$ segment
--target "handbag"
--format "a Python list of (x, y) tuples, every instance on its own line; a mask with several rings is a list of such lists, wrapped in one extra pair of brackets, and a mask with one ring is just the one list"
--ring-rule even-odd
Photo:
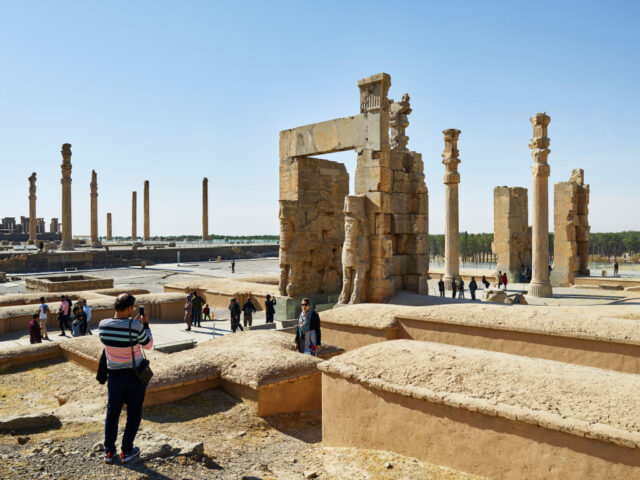
[(101, 356), (97, 372), (96, 379), (100, 384), (106, 384), (108, 377), (108, 371), (106, 355), (104, 348)]
[(132, 357), (132, 364), (134, 372), (139, 381), (141, 385), (146, 387), (149, 383), (153, 375), (153, 373), (150, 367), (150, 362), (146, 358), (142, 349), (143, 359), (140, 365), (138, 366), (135, 365), (135, 358), (133, 350), (133, 344), (131, 336), (131, 326), (132, 320), (130, 320), (129, 327), (129, 335), (130, 345)]

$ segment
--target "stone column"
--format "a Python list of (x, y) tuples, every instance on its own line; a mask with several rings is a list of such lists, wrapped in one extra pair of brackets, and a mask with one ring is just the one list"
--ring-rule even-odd
[(454, 129), (448, 129), (443, 131), (445, 144), (445, 148), (442, 155), (444, 164), (446, 169), (443, 179), (445, 186), (445, 269), (444, 281), (446, 289), (451, 289), (451, 281), (459, 276), (459, 219), (458, 196), (458, 185), (460, 181), (460, 175), (457, 169), (460, 162), (458, 157), (459, 153), (457, 147), (460, 130)]
[(131, 238), (133, 243), (135, 244), (137, 237), (137, 193), (135, 190), (132, 194), (132, 229)]
[(90, 186), (90, 198), (91, 202), (90, 204), (91, 238), (91, 246), (95, 248), (102, 247), (98, 237), (98, 209), (97, 204), (98, 194), (97, 173), (92, 169), (92, 174)]
[(544, 113), (539, 113), (529, 119), (533, 127), (533, 135), (529, 147), (532, 151), (533, 165), (532, 164), (533, 184), (532, 207), (533, 211), (532, 228), (532, 279), (528, 291), (529, 295), (537, 297), (552, 297), (552, 289), (549, 279), (549, 241), (548, 236), (549, 232), (548, 205), (548, 178), (550, 174), (550, 168), (547, 162), (550, 141), (547, 135), (547, 128), (551, 118)]
[(30, 184), (29, 189), (29, 237), (28, 244), (36, 244), (36, 174), (34, 171), (28, 180)]
[(202, 183), (202, 221), (203, 229), (202, 240), (208, 240), (208, 180), (205, 176)]
[(107, 225), (106, 240), (108, 241), (112, 241), (112, 215), (111, 213), (107, 213)]
[(71, 182), (72, 184), (71, 173), (72, 168), (71, 161), (71, 144), (63, 144), (61, 153), (64, 161), (61, 165), (62, 177), (61, 181), (62, 187), (62, 239), (61, 250), (74, 250), (72, 238), (72, 219), (71, 196)]
[(144, 229), (143, 240), (148, 241), (150, 240), (150, 229), (149, 206), (149, 182), (147, 179), (144, 183), (144, 200), (143, 198), (144, 206), (143, 204), (144, 212)]

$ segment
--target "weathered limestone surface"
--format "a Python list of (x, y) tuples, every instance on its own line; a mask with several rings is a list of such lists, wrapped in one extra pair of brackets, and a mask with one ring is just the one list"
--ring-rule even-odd
[(71, 162), (71, 144), (63, 144), (61, 152), (63, 159), (61, 166), (62, 176), (61, 180), (62, 188), (62, 239), (61, 250), (73, 250), (72, 231), (71, 191), (71, 185), (72, 181), (71, 176), (72, 167)]
[(457, 279), (459, 272), (459, 216), (458, 185), (460, 182), (460, 175), (458, 171), (458, 165), (460, 161), (458, 157), (457, 141), (461, 132), (456, 129), (448, 129), (443, 131), (445, 144), (445, 149), (442, 155), (443, 159), (442, 163), (445, 165), (446, 169), (443, 179), (445, 186), (445, 273), (444, 280), (446, 289), (450, 289), (452, 280)]
[(580, 169), (574, 169), (569, 181), (556, 183), (554, 187), (554, 269), (551, 274), (551, 281), (554, 286), (568, 286), (574, 283), (575, 275), (589, 275), (588, 264), (589, 227), (588, 220), (589, 185), (584, 185), (584, 171)]
[(203, 230), (202, 239), (207, 241), (208, 237), (208, 178), (204, 177), (202, 183), (202, 220)]
[[(405, 134), (410, 111), (409, 96), (405, 94), (400, 103), (386, 98), (391, 83), (389, 75), (381, 73), (359, 81), (361, 115), (301, 127), (281, 132), (280, 143), (281, 295), (290, 295), (329, 292), (328, 287), (342, 284), (340, 277), (345, 269), (341, 302), (347, 303), (384, 301), (392, 296), (396, 289), (405, 289), (420, 293), (427, 293), (428, 255), (428, 193), (425, 184), (421, 154), (406, 149), (408, 138)], [(330, 169), (344, 169), (343, 165), (312, 158), (308, 155), (340, 151), (353, 149), (358, 152), (354, 196), (344, 204), (348, 221), (343, 222), (343, 207), (338, 207), (335, 197), (319, 196), (317, 186), (309, 190), (304, 172), (314, 172), (316, 183), (323, 184), (322, 165), (331, 165)], [(347, 238), (344, 264), (340, 261), (343, 237), (338, 239), (338, 232), (328, 231), (329, 248), (325, 238), (315, 235), (310, 241), (304, 236), (309, 216), (306, 205), (333, 204), (333, 211), (316, 207), (311, 218), (324, 218)], [(309, 241), (322, 244), (326, 251), (336, 252), (329, 280), (325, 266), (331, 261), (316, 262), (308, 246)], [(345, 170), (344, 186), (339, 193), (341, 202), (348, 193), (348, 183)], [(368, 252), (369, 262), (366, 266), (358, 257)], [(392, 141), (388, 138), (391, 127)], [(309, 161), (319, 166), (310, 166)]]
[(145, 179), (144, 186), (144, 192), (143, 205), (144, 213), (143, 240), (148, 241), (150, 240), (150, 216), (149, 207), (150, 209), (149, 201), (150, 203), (149, 196), (149, 181)]
[(280, 266), (281, 270), (280, 291), (282, 295), (295, 296), (313, 293), (334, 293), (341, 290), (341, 251), (344, 238), (343, 207), (348, 190), (349, 177), (344, 165), (336, 162), (307, 157), (285, 159), (280, 162)]
[(97, 204), (98, 194), (97, 173), (92, 169), (92, 177), (90, 185), (91, 209), (90, 216), (91, 214), (91, 243), (92, 247), (100, 247), (101, 245), (98, 236), (98, 209)]
[(132, 228), (131, 238), (135, 245), (137, 238), (137, 193), (135, 190), (132, 194), (132, 224), (131, 226)]
[(497, 256), (497, 270), (507, 273), (509, 283), (520, 282), (520, 276), (523, 266), (531, 266), (531, 229), (528, 225), (528, 193), (526, 188), (501, 186), (494, 188), (494, 240), (492, 246), (493, 253)]
[(36, 174), (34, 171), (29, 178), (29, 237), (28, 244), (36, 244)]
[(547, 162), (550, 151), (549, 147), (550, 141), (547, 135), (547, 129), (551, 118), (544, 113), (539, 113), (529, 119), (533, 127), (533, 135), (529, 147), (532, 151), (533, 163), (532, 167), (533, 181), (533, 201), (532, 252), (532, 279), (529, 287), (528, 294), (537, 297), (552, 297), (552, 290), (549, 278), (549, 240), (548, 235), (549, 231), (548, 212), (548, 178), (551, 170)]
[(106, 237), (107, 241), (111, 241), (112, 239), (112, 214), (107, 212), (106, 216), (107, 222), (107, 228)]

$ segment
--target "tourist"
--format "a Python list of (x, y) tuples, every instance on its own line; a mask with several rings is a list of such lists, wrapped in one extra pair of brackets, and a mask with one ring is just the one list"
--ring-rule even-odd
[(619, 265), (617, 261), (615, 261), (614, 266), (614, 276), (617, 275), (618, 275), (619, 267)]
[(42, 343), (41, 328), (38, 319), (40, 313), (34, 313), (31, 320), (29, 324), (29, 328), (30, 342), (32, 344), (38, 343)]
[(116, 442), (118, 431), (118, 423), (123, 404), (127, 404), (127, 419), (121, 446), (121, 463), (125, 464), (139, 456), (140, 450), (134, 446), (134, 441), (142, 416), (142, 409), (147, 385), (141, 383), (134, 369), (143, 365), (144, 355), (141, 347), (149, 351), (153, 346), (153, 340), (147, 318), (139, 313), (132, 320), (136, 300), (132, 295), (125, 293), (118, 296), (115, 303), (115, 317), (102, 320), (99, 325), (99, 337), (105, 348), (108, 373), (108, 399), (105, 425), (104, 462), (111, 464), (116, 453)]
[(186, 301), (184, 307), (185, 312), (184, 319), (184, 320), (187, 325), (186, 331), (191, 331), (192, 317), (192, 298), (190, 294), (186, 297)]
[(72, 301), (68, 295), (67, 296), (66, 294), (65, 299), (68, 305), (68, 314), (70, 317), (73, 308), (73, 304)]
[(231, 265), (231, 272), (232, 274), (235, 273), (235, 260), (232, 260)]
[(477, 300), (476, 299), (475, 293), (478, 288), (477, 281), (476, 283), (475, 277), (471, 277), (471, 280), (469, 284), (469, 290), (471, 295), (471, 299), (473, 300)]
[(296, 336), (295, 341), (297, 350), (301, 353), (309, 355), (317, 356), (318, 352), (317, 348), (321, 343), (320, 319), (318, 313), (311, 310), (310, 301), (308, 298), (304, 298), (301, 303), (302, 311), (298, 320), (296, 331)]
[(192, 295), (192, 322), (193, 326), (201, 327), (202, 309), (204, 303), (204, 299), (198, 295), (197, 291), (194, 291)]
[(84, 312), (86, 317), (86, 321), (87, 327), (86, 331), (89, 335), (93, 335), (89, 327), (91, 319), (91, 309), (88, 305), (86, 299), (82, 299), (83, 310)]
[(211, 312), (208, 304), (205, 304), (205, 305), (202, 312), (203, 312), (203, 321), (212, 321), (211, 316)]
[(452, 294), (452, 298), (456, 298), (457, 287), (457, 283), (455, 278), (452, 278), (451, 283)]
[(38, 308), (39, 316), (39, 323), (41, 331), (41, 337), (46, 340), (49, 340), (48, 334), (46, 329), (48, 317), (49, 309), (48, 305), (45, 302), (45, 297), (40, 297), (41, 304)]
[(497, 279), (498, 285), (497, 284), (499, 290), (502, 285), (502, 272), (500, 271), (498, 271)]
[(273, 323), (274, 321), (276, 299), (267, 294), (265, 303), (266, 315), (266, 323)]
[(252, 315), (256, 312), (256, 308), (255, 307), (251, 301), (249, 297), (245, 303), (244, 303), (242, 307), (242, 311), (244, 312), (244, 319), (243, 319), (245, 327), (250, 326), (252, 326)]
[(77, 302), (73, 308), (73, 314), (71, 318), (72, 335), (75, 337), (80, 336), (86, 335), (86, 319), (81, 302)]
[(486, 278), (485, 274), (484, 276), (483, 274), (481, 281), (481, 282), (484, 286), (485, 289), (488, 289), (490, 286), (490, 284)]
[(58, 313), (57, 318), (59, 327), (61, 331), (60, 336), (65, 336), (65, 326), (70, 330), (69, 317), (70, 310), (69, 305), (64, 295), (61, 295), (61, 302), (58, 309)]
[(438, 286), (440, 297), (444, 298), (445, 296), (445, 284), (443, 278), (441, 277), (438, 282)]
[(458, 298), (464, 299), (464, 282), (462, 278), (461, 277), (458, 283)]
[(502, 274), (502, 282), (504, 286), (504, 290), (506, 291), (507, 287), (507, 283), (508, 281), (506, 272)]
[(230, 305), (229, 304), (230, 317), (231, 329), (234, 334), (238, 328), (243, 332), (243, 328), (240, 322), (240, 317), (241, 311), (240, 307), (235, 298), (231, 298)]

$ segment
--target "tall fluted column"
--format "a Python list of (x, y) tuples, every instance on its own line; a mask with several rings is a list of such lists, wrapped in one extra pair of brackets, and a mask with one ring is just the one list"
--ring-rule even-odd
[(203, 229), (202, 240), (208, 240), (208, 180), (205, 176), (202, 183), (202, 221)]
[(29, 178), (29, 233), (29, 237), (28, 244), (36, 244), (36, 174), (34, 171)]
[(135, 190), (132, 194), (132, 229), (131, 238), (133, 243), (135, 244), (137, 237), (137, 193)]
[(460, 175), (457, 169), (460, 162), (458, 157), (459, 153), (457, 147), (460, 130), (454, 129), (448, 129), (443, 131), (445, 144), (445, 148), (442, 155), (444, 164), (446, 169), (443, 179), (445, 186), (445, 269), (444, 282), (447, 289), (451, 289), (451, 281), (459, 276), (459, 218), (458, 185), (460, 182)]
[(111, 213), (107, 213), (106, 216), (107, 221), (106, 240), (108, 241), (112, 241), (112, 217)]
[(150, 229), (149, 206), (149, 182), (147, 179), (144, 183), (144, 192), (143, 205), (144, 225), (143, 240), (148, 241), (150, 240)]
[(72, 220), (71, 197), (71, 185), (72, 181), (71, 176), (72, 167), (71, 162), (71, 144), (63, 144), (61, 153), (64, 161), (61, 165), (62, 176), (61, 180), (62, 188), (62, 239), (61, 250), (74, 250), (72, 235)]
[(550, 168), (547, 162), (548, 160), (550, 140), (547, 136), (547, 128), (551, 118), (544, 113), (539, 113), (529, 119), (533, 127), (533, 137), (529, 146), (532, 151), (533, 196), (532, 205), (533, 210), (532, 241), (532, 279), (529, 287), (528, 294), (537, 297), (552, 297), (552, 289), (549, 279), (549, 229), (548, 206), (548, 178), (550, 174)]
[(90, 186), (90, 211), (91, 233), (91, 245), (96, 248), (101, 246), (98, 236), (98, 209), (97, 204), (98, 194), (97, 173), (93, 169), (92, 174)]

